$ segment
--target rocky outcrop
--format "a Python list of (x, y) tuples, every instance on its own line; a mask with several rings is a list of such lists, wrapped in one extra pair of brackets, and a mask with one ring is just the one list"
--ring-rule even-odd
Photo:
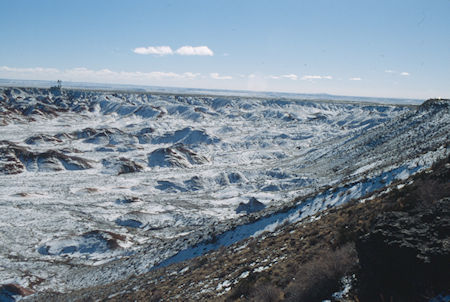
[(163, 136), (159, 137), (155, 137), (152, 141), (153, 144), (181, 143), (187, 145), (207, 144), (211, 144), (218, 143), (220, 140), (207, 134), (204, 130), (199, 130), (189, 127), (183, 129), (175, 131), (176, 132), (167, 133)]
[(439, 110), (445, 108), (449, 108), (450, 106), (450, 99), (442, 99), (438, 98), (440, 99), (429, 99), (419, 106), (418, 110), (420, 111), (429, 110)]
[(118, 157), (120, 158), (116, 158), (106, 159), (102, 160), (102, 163), (106, 169), (113, 171), (114, 173), (118, 175), (122, 174), (133, 173), (142, 171), (144, 168), (142, 165), (130, 159), (123, 157)]
[(265, 207), (266, 206), (255, 198), (253, 197), (246, 203), (240, 203), (236, 210), (236, 213), (246, 212), (247, 214), (257, 212), (263, 210)]
[(140, 198), (135, 196), (125, 196), (125, 197), (117, 199), (115, 202), (117, 203), (115, 204), (128, 204), (136, 202), (140, 202), (144, 201)]
[(450, 284), (448, 276), (450, 269), (450, 212), (450, 198), (445, 198), (427, 207), (422, 206), (408, 212), (388, 212), (378, 217), (370, 232), (359, 239), (357, 243), (357, 249), (361, 266), (360, 284), (361, 296), (366, 301), (378, 301), (382, 298), (386, 301), (424, 301), (426, 297), (430, 298), (448, 289)]
[(207, 158), (189, 149), (183, 145), (179, 144), (173, 146), (165, 148), (161, 148), (157, 149), (150, 153), (148, 158), (150, 167), (177, 167), (188, 168), (193, 165), (197, 165), (204, 164), (208, 162)]
[(43, 134), (39, 135), (37, 135), (30, 137), (29, 138), (25, 140), (25, 143), (29, 145), (41, 144), (44, 143), (55, 144), (62, 143), (62, 140), (59, 138), (54, 136)]
[(105, 253), (120, 248), (119, 242), (122, 242), (126, 240), (125, 236), (108, 231), (98, 230), (92, 230), (94, 231), (87, 232), (81, 235), (62, 239), (58, 239), (50, 241), (38, 248), (38, 252), (43, 255), (56, 255), (79, 254), (86, 254)]
[(11, 142), (5, 141), (0, 141), (0, 173), (5, 174), (17, 174), (22, 173), (25, 169), (24, 165), (16, 155), (15, 151), (17, 146)]
[(28, 296), (34, 293), (32, 290), (23, 287), (17, 284), (11, 284), (13, 283), (9, 284), (0, 285), (0, 301), (3, 302), (15, 302), (17, 297), (23, 297)]
[(91, 166), (87, 160), (80, 157), (67, 155), (59, 151), (54, 150), (50, 150), (43, 152), (32, 152), (27, 148), (20, 146), (8, 141), (0, 141), (0, 173), (7, 174), (16, 174), (24, 172), (25, 170), (42, 172), (67, 170), (82, 170), (91, 168)]

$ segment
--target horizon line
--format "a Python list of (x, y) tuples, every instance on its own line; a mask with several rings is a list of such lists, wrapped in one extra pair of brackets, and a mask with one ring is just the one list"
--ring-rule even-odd
[[(94, 86), (91, 88), (97, 88), (107, 90), (111, 90), (107, 88), (115, 88), (124, 87), (141, 89), (160, 89), (193, 90), (197, 90), (207, 92), (228, 92), (261, 94), (261, 96), (268, 97), (269, 94), (277, 94), (289, 96), (327, 96), (337, 98), (358, 98), (378, 100), (391, 100), (414, 101), (420, 101), (422, 102), (436, 97), (419, 98), (380, 96), (348, 95), (333, 94), (325, 92), (298, 92), (259, 90), (229, 89), (208, 88), (194, 87), (168, 86), (147, 85), (118, 83), (90, 82), (66, 81), (62, 81), (64, 89), (64, 83), (69, 83), (69, 88), (90, 88), (88, 86)], [(0, 78), (0, 86), (7, 87), (20, 87), (18, 82), (39, 83), (43, 84), (20, 88), (51, 88), (52, 86), (56, 86), (58, 80), (42, 80), (24, 79)], [(147, 93), (170, 93), (170, 91), (158, 91), (146, 90)], [(4, 82), (10, 82), (15, 86), (6, 86)], [(229, 96), (243, 96), (241, 95), (230, 95)], [(144, 92), (142, 91), (134, 91), (137, 92)], [(344, 101), (347, 99), (341, 99)]]

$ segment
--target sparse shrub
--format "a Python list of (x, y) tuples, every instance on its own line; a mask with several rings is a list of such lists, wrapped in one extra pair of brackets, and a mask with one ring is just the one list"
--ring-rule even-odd
[(291, 282), (287, 289), (288, 297), (287, 301), (308, 301), (306, 302), (322, 301), (328, 298), (340, 288), (340, 279), (355, 268), (357, 263), (357, 257), (353, 244), (348, 244), (334, 251), (328, 250), (324, 251), (314, 259), (300, 266), (295, 276), (295, 280)]
[(197, 263), (198, 267), (200, 267), (208, 263), (208, 258), (206, 257), (202, 257), (198, 259)]
[(237, 285), (237, 286), (233, 288), (231, 294), (227, 297), (226, 301), (234, 301), (242, 297), (247, 298), (250, 296), (251, 290), (254, 286), (255, 282), (257, 278), (255, 277), (259, 274), (251, 273), (248, 277), (241, 280), (240, 281)]
[(158, 290), (157, 290), (153, 292), (152, 292), (151, 296), (149, 298), (149, 302), (158, 302), (162, 301), (163, 295), (162, 297), (162, 293)]
[(271, 284), (263, 284), (258, 286), (254, 289), (252, 301), (259, 302), (277, 302), (282, 300), (283, 298), (283, 293), (279, 288), (274, 286)]
[(428, 204), (438, 200), (444, 197), (450, 196), (450, 185), (449, 181), (441, 182), (436, 179), (427, 179), (425, 180), (421, 180), (417, 181), (417, 188), (415, 191), (415, 197), (418, 202), (418, 205)]

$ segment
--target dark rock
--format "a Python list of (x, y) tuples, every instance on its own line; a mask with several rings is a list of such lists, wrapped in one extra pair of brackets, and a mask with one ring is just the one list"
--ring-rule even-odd
[(148, 158), (150, 167), (179, 167), (188, 168), (192, 165), (198, 165), (207, 163), (208, 159), (202, 155), (198, 154), (191, 150), (180, 144), (175, 145), (170, 147), (157, 149), (150, 153)]
[(154, 132), (156, 130), (150, 127), (146, 127), (146, 128), (139, 129), (141, 130), (137, 133), (140, 135), (146, 134), (150, 134)]
[(389, 301), (425, 301), (424, 296), (433, 297), (450, 288), (450, 280), (449, 276), (450, 268), (450, 198), (445, 198), (427, 207), (422, 207), (414, 209), (409, 212), (388, 212), (378, 217), (369, 233), (359, 238), (356, 245), (361, 267), (360, 282), (360, 295), (361, 301), (378, 301), (382, 299)]
[(0, 141), (0, 173), (7, 174), (15, 174), (22, 173), (25, 169), (24, 165), (16, 155), (15, 147), (19, 147), (18, 146), (8, 141)]
[(17, 284), (5, 284), (0, 286), (0, 301), (3, 302), (12, 302), (16, 301), (16, 297), (19, 296), (23, 297), (26, 296), (30, 295), (34, 293), (32, 290), (25, 288)]
[(185, 192), (187, 192), (187, 189), (175, 183), (168, 181), (157, 181), (158, 185), (155, 186), (156, 189), (170, 193)]
[(130, 203), (142, 201), (142, 199), (138, 197), (132, 196), (134, 197), (126, 197), (119, 199), (116, 200), (116, 203), (119, 204), (128, 204)]
[(240, 203), (236, 210), (236, 213), (246, 212), (247, 214), (257, 212), (263, 210), (265, 207), (266, 206), (255, 198), (253, 197), (246, 203)]
[(185, 181), (184, 180), (184, 184), (189, 188), (189, 190), (193, 191), (197, 191), (202, 189), (203, 187), (202, 181), (199, 176), (195, 176), (190, 179)]
[(122, 157), (119, 158), (105, 159), (102, 160), (102, 164), (103, 164), (105, 168), (112, 169), (117, 172), (118, 175), (123, 174), (138, 172), (142, 171), (144, 167), (141, 165), (132, 160)]
[(30, 145), (37, 144), (44, 142), (51, 143), (61, 143), (62, 141), (60, 138), (53, 136), (42, 134), (40, 135), (32, 136), (25, 140), (25, 143)]
[(139, 221), (134, 219), (125, 219), (117, 218), (115, 221), (116, 224), (122, 226), (134, 228), (139, 228), (143, 225), (142, 222)]
[(144, 167), (141, 165), (131, 160), (122, 157), (118, 159), (122, 162), (118, 172), (119, 175), (122, 174), (138, 172), (142, 171)]
[(244, 181), (244, 180), (241, 174), (236, 172), (233, 172), (228, 174), (228, 179), (230, 183), (239, 183), (243, 181)]

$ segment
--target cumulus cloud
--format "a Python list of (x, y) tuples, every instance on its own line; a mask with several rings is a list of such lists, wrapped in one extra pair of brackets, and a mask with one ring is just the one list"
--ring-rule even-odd
[(411, 74), (407, 72), (401, 72), (400, 75), (403, 76), (408, 76)]
[(301, 77), (302, 80), (320, 80), (325, 79), (329, 80), (333, 79), (333, 77), (328, 75), (327, 76), (313, 75), (306, 75)]
[(386, 70), (385, 69), (385, 73), (395, 73), (395, 71), (393, 70), (388, 70), (390, 69)]
[(351, 77), (353, 78), (349, 78), (349, 80), (354, 81), (359, 81), (363, 80), (359, 77)]
[(297, 80), (298, 78), (298, 76), (294, 74), (287, 74), (285, 75), (272, 75), (268, 77), (271, 79), (284, 79)]
[(206, 46), (199, 46), (195, 47), (191, 46), (183, 46), (179, 48), (174, 52), (180, 55), (189, 55), (208, 56), (213, 56), (214, 54), (212, 50)]
[(147, 47), (139, 47), (134, 49), (133, 52), (137, 54), (147, 55), (151, 54), (156, 55), (169, 55), (173, 54), (173, 51), (170, 46), (151, 46)]
[(176, 54), (180, 55), (197, 56), (213, 56), (214, 54), (210, 48), (206, 46), (183, 46), (173, 51), (170, 46), (149, 46), (147, 47), (138, 47), (133, 50), (134, 53), (144, 55), (158, 55), (160, 56)]
[(217, 80), (231, 80), (232, 78), (232, 76), (222, 76), (218, 73), (210, 73), (210, 77)]

